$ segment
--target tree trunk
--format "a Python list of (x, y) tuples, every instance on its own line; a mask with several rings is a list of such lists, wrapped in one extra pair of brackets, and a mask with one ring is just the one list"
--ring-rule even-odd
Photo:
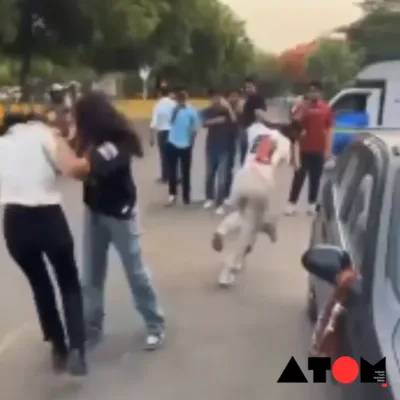
[(30, 92), (28, 82), (28, 80), (31, 69), (34, 42), (33, 27), (33, 22), (34, 0), (24, 0), (21, 6), (21, 14), (19, 32), (19, 38), (20, 54), (21, 66), (19, 80), (22, 93), (21, 101), (24, 102), (29, 100)]

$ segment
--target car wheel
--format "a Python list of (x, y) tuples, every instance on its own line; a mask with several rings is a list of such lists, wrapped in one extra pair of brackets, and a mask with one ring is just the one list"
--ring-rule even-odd
[(318, 317), (318, 313), (316, 299), (315, 289), (311, 282), (309, 281), (308, 285), (307, 296), (307, 315), (311, 323), (314, 324), (316, 323)]

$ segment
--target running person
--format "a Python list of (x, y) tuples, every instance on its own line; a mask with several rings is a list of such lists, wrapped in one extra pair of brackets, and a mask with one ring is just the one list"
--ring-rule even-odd
[(229, 286), (234, 282), (236, 274), (241, 271), (244, 266), (246, 254), (252, 250), (259, 232), (264, 232), (270, 236), (271, 241), (275, 242), (277, 238), (275, 223), (269, 217), (270, 196), (274, 186), (274, 175), (276, 167), (282, 162), (290, 163), (291, 155), (291, 145), (289, 140), (278, 131), (266, 127), (262, 122), (265, 118), (265, 113), (258, 109), (256, 113), (256, 121), (248, 128), (248, 151), (243, 165), (234, 178), (232, 189), (232, 199), (238, 210), (234, 211), (223, 220), (217, 228), (213, 236), (212, 245), (217, 252), (222, 250), (225, 236), (230, 232), (239, 231), (238, 242), (234, 248), (234, 252), (226, 258), (224, 267), (219, 277), (219, 283), (223, 286)]
[[(60, 372), (66, 368), (72, 375), (85, 375), (87, 371), (84, 346), (85, 342), (82, 297), (74, 251), (73, 239), (65, 216), (61, 206), (61, 193), (57, 186), (58, 171), (62, 171), (65, 175), (76, 178), (88, 171), (88, 161), (76, 157), (62, 138), (54, 135), (52, 129), (32, 115), (27, 117), (16, 114), (6, 116), (3, 127), (4, 131), (0, 139), (0, 202), (4, 207), (4, 235), (8, 252), (21, 269), (31, 286), (38, 316), (45, 341), (51, 342), (53, 367), (56, 372)], [(53, 270), (61, 293), (65, 318), (61, 317), (56, 304), (55, 291), (46, 267), (44, 256), (48, 259)], [(67, 339), (64, 332), (63, 319), (65, 320)]]

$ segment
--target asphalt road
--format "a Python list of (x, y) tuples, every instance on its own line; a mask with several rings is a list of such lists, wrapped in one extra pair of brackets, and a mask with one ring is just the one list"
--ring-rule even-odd
[[(300, 384), (277, 384), (277, 379), (291, 356), (295, 356), (305, 371), (310, 328), (305, 315), (306, 275), (300, 265), (300, 256), (308, 241), (310, 219), (302, 214), (294, 218), (281, 218), (279, 222), (279, 242), (272, 246), (266, 237), (261, 237), (249, 259), (247, 269), (235, 286), (228, 290), (221, 290), (216, 283), (221, 258), (210, 249), (210, 238), (219, 218), (195, 205), (187, 209), (179, 205), (174, 209), (166, 209), (164, 205), (167, 195), (165, 187), (156, 183), (158, 167), (156, 149), (148, 150), (145, 160), (134, 163), (133, 169), (138, 182), (142, 215), (144, 254), (153, 271), (154, 279), (168, 319), (167, 339), (163, 350), (149, 354), (141, 350), (144, 331), (142, 322), (132, 306), (128, 289), (119, 260), (112, 250), (107, 291), (107, 327), (105, 343), (91, 356), (91, 374), (84, 380), (75, 380), (65, 377), (54, 377), (50, 371), (47, 346), (42, 342), (35, 317), (30, 291), (20, 272), (10, 260), (2, 242), (0, 242), (1, 271), (0, 288), (0, 398), (6, 400), (126, 400), (134, 398), (146, 400), (287, 400), (326, 400), (326, 385)], [(75, 236), (79, 260), (81, 252), (82, 210), (79, 184), (67, 181), (63, 185), (65, 207)], [(274, 200), (276, 212), (281, 213), (288, 190), (290, 171), (284, 168), (278, 175), (279, 186)], [(199, 172), (203, 167), (200, 147), (195, 167)]]

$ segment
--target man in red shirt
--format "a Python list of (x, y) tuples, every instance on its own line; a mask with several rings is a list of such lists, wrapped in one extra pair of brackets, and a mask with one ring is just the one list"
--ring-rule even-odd
[(296, 169), (292, 182), (288, 205), (285, 214), (292, 215), (296, 212), (296, 207), (298, 199), (307, 174), (309, 182), (308, 201), (308, 208), (307, 212), (310, 216), (314, 214), (319, 188), (325, 160), (330, 157), (332, 144), (332, 115), (329, 105), (322, 98), (322, 83), (314, 81), (309, 84), (307, 96), (301, 107), (297, 108), (293, 116), (294, 120), (298, 122), (302, 130), (298, 142), (300, 149), (300, 164)]

